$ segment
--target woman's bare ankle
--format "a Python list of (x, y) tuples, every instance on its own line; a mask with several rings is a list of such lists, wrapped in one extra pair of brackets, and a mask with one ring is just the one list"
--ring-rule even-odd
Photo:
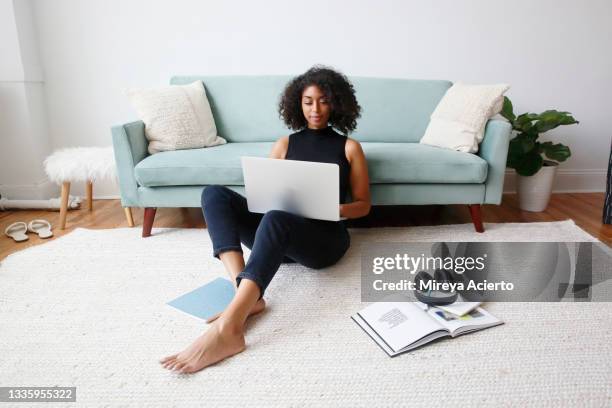
[[(262, 298), (261, 297), (256, 303), (253, 308), (249, 313), (249, 317), (256, 314), (260, 313), (264, 310), (266, 306), (266, 301)], [(206, 323), (210, 324), (219, 318), (223, 312), (221, 312), (209, 317), (206, 321)]]
[(222, 314), (215, 323), (220, 333), (231, 336), (244, 335), (244, 322), (241, 322), (234, 318), (227, 317)]

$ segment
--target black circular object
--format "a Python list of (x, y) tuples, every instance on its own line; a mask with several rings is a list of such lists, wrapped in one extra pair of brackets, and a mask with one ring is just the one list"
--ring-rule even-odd
[(451, 275), (446, 270), (436, 270), (433, 278), (426, 271), (421, 271), (416, 274), (414, 280), (416, 286), (415, 293), (416, 298), (421, 302), (431, 306), (452, 304), (458, 299), (458, 293), (455, 291), (431, 290), (420, 290), (421, 285), (420, 282), (427, 282), (433, 280), (437, 282), (451, 282), (452, 280)]

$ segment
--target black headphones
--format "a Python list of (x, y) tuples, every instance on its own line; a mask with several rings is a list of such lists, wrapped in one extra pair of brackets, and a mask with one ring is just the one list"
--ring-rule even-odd
[(440, 269), (435, 270), (433, 278), (430, 274), (424, 271), (420, 271), (415, 275), (414, 282), (416, 286), (415, 293), (416, 298), (421, 302), (431, 306), (440, 305), (446, 305), (454, 303), (458, 297), (458, 293), (455, 291), (429, 290), (421, 290), (425, 283), (434, 280), (438, 283), (443, 282), (453, 282), (454, 280), (451, 274), (448, 270)]

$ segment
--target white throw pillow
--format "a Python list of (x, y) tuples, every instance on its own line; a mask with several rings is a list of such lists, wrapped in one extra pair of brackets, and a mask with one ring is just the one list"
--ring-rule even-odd
[(478, 149), (478, 144), (483, 140), (485, 127), (488, 119), (499, 113), (503, 106), (503, 95), (510, 87), (506, 84), (484, 85), (471, 85), (457, 82), (448, 90), (431, 115), (429, 124), (420, 143), (447, 148), (463, 152), (476, 153)]
[(218, 136), (216, 127), (204, 87), (201, 81), (196, 81), (188, 85), (174, 85), (158, 88), (132, 88), (126, 92), (132, 104), (145, 124), (145, 135), (149, 142), (148, 149), (149, 153), (153, 154), (163, 151), (209, 147), (226, 143), (226, 140)]

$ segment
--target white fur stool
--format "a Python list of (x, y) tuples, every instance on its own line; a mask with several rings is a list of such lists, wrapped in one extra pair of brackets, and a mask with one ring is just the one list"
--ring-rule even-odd
[[(66, 222), (68, 200), (71, 182), (86, 182), (86, 191), (89, 212), (93, 210), (93, 182), (100, 179), (116, 180), (116, 169), (113, 151), (112, 147), (77, 147), (63, 149), (55, 152), (45, 159), (44, 164), (45, 170), (50, 180), (62, 186), (60, 214), (60, 229), (64, 229)], [(134, 225), (130, 208), (125, 208), (126, 216), (130, 227)]]

